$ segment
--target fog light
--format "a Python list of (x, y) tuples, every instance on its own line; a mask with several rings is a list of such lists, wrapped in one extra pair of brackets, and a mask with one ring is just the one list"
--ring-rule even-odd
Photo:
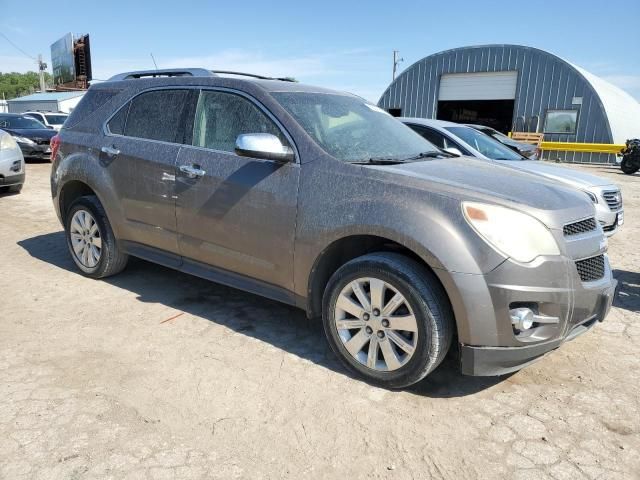
[(522, 307), (511, 309), (509, 312), (512, 324), (514, 328), (520, 331), (524, 331), (529, 329), (533, 327), (534, 321), (534, 312), (528, 308)]
[(11, 171), (15, 172), (19, 172), (21, 169), (21, 163), (18, 159), (18, 161), (14, 161), (10, 169)]

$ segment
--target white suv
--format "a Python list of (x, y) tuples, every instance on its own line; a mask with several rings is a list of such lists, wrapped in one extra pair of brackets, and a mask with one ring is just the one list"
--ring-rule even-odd
[(0, 129), (0, 192), (8, 191), (12, 193), (20, 193), (25, 180), (25, 168), (23, 155), (18, 145), (11, 135)]
[(59, 131), (69, 115), (65, 113), (38, 112), (24, 112), (23, 114), (39, 121), (49, 128)]

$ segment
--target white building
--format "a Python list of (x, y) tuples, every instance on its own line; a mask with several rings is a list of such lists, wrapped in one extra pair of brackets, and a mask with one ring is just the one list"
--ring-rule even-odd
[(37, 93), (25, 96), (7, 100), (8, 108), (8, 113), (22, 113), (28, 111), (59, 112), (70, 113), (79, 102), (85, 92), (83, 91), (72, 91), (68, 92), (53, 92)]

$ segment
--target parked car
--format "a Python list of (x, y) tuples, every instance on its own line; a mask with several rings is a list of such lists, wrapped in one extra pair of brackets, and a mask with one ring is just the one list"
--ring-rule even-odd
[(51, 156), (50, 140), (56, 133), (54, 129), (49, 129), (40, 122), (28, 116), (21, 114), (4, 113), (0, 115), (0, 128), (10, 134), (18, 144), (25, 158), (35, 158), (49, 160)]
[(467, 124), (467, 126), (475, 129), (489, 136), (528, 159), (535, 160), (539, 158), (539, 150), (537, 146), (530, 144), (514, 140), (508, 136), (499, 131), (487, 126), (471, 124)]
[(462, 372), (474, 375), (497, 375), (519, 369), (601, 322), (610, 308), (616, 286), (606, 254), (606, 239), (594, 219), (593, 205), (584, 194), (538, 176), (468, 158), (452, 159), (381, 109), (356, 96), (292, 82), (248, 76), (224, 77), (199, 69), (124, 73), (90, 88), (55, 139), (51, 182), (53, 203), (64, 228), (70, 255), (83, 275), (100, 279), (121, 272), (131, 255), (306, 309), (309, 318), (321, 317), (330, 347), (348, 368), (370, 382), (392, 388), (410, 386), (430, 373), (444, 358), (454, 340), (459, 344)]
[(25, 168), (23, 155), (19, 147), (11, 135), (4, 131), (0, 130), (0, 193), (8, 192), (13, 193), (19, 193), (21, 190), (25, 181)]
[(36, 112), (31, 111), (27, 112), (24, 112), (24, 115), (31, 117), (39, 121), (47, 127), (59, 131), (64, 123), (68, 117), (68, 114), (60, 112), (52, 113), (54, 112)]
[(586, 193), (595, 206), (597, 219), (608, 237), (614, 235), (624, 222), (624, 214), (622, 197), (619, 187), (604, 178), (541, 161), (529, 160), (523, 156), (475, 129), (467, 126), (445, 121), (416, 118), (401, 118), (400, 120), (435, 145), (448, 151), (460, 155), (466, 155), (506, 165), (557, 181)]

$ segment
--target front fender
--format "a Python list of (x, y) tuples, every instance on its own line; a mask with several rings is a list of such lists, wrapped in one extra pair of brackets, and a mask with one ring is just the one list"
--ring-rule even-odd
[[(295, 288), (298, 295), (306, 296), (307, 282), (315, 262), (326, 248), (339, 239), (360, 235), (373, 235), (391, 240), (411, 250), (433, 269), (470, 274), (483, 274), (496, 268), (504, 259), (486, 244), (464, 220), (459, 200), (443, 194), (399, 184), (381, 182), (364, 175), (355, 175), (347, 170), (346, 174), (327, 170), (324, 161), (305, 165), (300, 187), (298, 216), (296, 230), (295, 265)], [(338, 165), (336, 169), (347, 167), (357, 174), (358, 170), (351, 165), (342, 166)]]

